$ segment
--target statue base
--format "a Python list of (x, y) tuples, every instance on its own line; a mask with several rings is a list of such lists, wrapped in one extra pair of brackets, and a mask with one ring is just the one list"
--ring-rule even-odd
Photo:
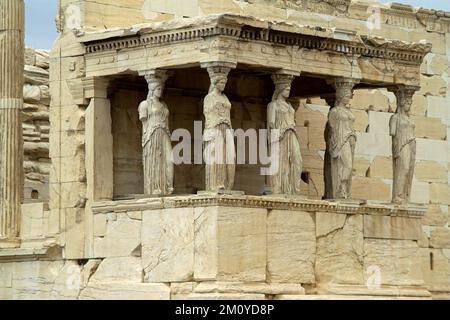
[(362, 205), (367, 204), (367, 202), (366, 200), (356, 199), (326, 199), (324, 200), (332, 203), (334, 202), (342, 204), (355, 205)]
[(197, 192), (197, 195), (202, 196), (215, 196), (219, 195), (234, 196), (245, 196), (245, 192), (243, 191), (225, 190), (220, 190), (216, 191), (201, 191)]
[(307, 197), (302, 195), (295, 195), (277, 194), (267, 194), (269, 195), (264, 195), (264, 198), (274, 198), (281, 199), (296, 200), (300, 201), (303, 200), (307, 200)]

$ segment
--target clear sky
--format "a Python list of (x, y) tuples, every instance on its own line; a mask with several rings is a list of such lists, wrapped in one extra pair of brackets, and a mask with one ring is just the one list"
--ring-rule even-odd
[[(56, 15), (56, 4), (57, 0), (25, 0), (26, 6), (26, 45), (30, 47), (37, 48), (49, 49), (57, 35), (55, 25), (54, 19)], [(381, 0), (382, 3), (397, 2), (409, 4), (416, 6), (420, 6), (428, 8), (439, 9), (450, 11), (450, 0), (394, 0), (396, 1)]]

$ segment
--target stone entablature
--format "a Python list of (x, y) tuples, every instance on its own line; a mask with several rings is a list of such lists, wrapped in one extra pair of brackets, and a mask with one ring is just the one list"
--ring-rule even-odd
[(135, 199), (100, 202), (93, 203), (91, 208), (94, 214), (102, 213), (144, 210), (150, 210), (179, 208), (219, 206), (241, 208), (265, 208), (271, 210), (292, 210), (308, 212), (316, 212), (320, 211), (334, 213), (357, 214), (385, 216), (404, 216), (414, 218), (422, 218), (426, 211), (426, 206), (412, 205), (399, 206), (392, 204), (385, 204), (366, 201), (351, 200), (347, 201), (325, 201), (305, 199), (297, 197), (276, 197), (270, 196), (264, 197), (256, 196), (210, 195), (195, 195), (193, 196), (177, 196), (160, 198), (160, 197), (149, 198), (144, 197)]
[[(78, 38), (86, 47), (86, 76), (106, 76), (128, 71), (139, 71), (157, 68), (167, 68), (185, 66), (213, 60), (220, 60), (251, 65), (256, 64), (255, 55), (267, 61), (266, 68), (284, 69), (321, 76), (344, 76), (354, 78), (360, 78), (364, 81), (391, 84), (420, 85), (418, 69), (424, 57), (431, 49), (431, 45), (425, 42), (417, 43), (409, 43), (359, 35), (352, 31), (301, 26), (290, 23), (274, 23), (250, 17), (226, 14), (222, 14), (145, 26), (117, 31), (88, 33)], [(276, 55), (277, 59), (268, 58)]]

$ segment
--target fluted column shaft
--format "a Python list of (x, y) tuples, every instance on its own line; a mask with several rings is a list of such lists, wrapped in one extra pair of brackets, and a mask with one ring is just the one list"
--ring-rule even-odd
[(24, 61), (24, 0), (0, 0), (0, 72), (1, 76), (0, 83), (0, 241), (17, 241), (20, 233), (20, 226), (21, 204), (23, 188), (23, 146), (21, 112), (23, 105), (23, 83)]

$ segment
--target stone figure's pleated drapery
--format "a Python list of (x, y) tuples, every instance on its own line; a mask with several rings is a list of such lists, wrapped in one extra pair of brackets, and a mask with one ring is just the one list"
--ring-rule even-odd
[(277, 161), (277, 165), (272, 164), (274, 170), (268, 178), (270, 187), (273, 194), (300, 195), (302, 167), (303, 166), (299, 140), (296, 131), (295, 114), (295, 110), (287, 100), (289, 96), (292, 82), (295, 77), (288, 75), (273, 75), (273, 79), (276, 87), (272, 102), (268, 106), (267, 118), (269, 130), (269, 144), (272, 161)]
[(227, 83), (230, 67), (218, 65), (207, 67), (211, 82), (211, 84), (208, 95), (204, 98), (204, 113), (205, 119), (204, 144), (205, 174), (205, 183), (207, 191), (229, 191), (233, 189), (235, 180), (236, 160), (236, 152), (235, 148), (231, 122), (231, 109), (232, 105), (227, 97), (223, 92)]
[(234, 187), (235, 173), (235, 149), (230, 117), (231, 104), (225, 95), (218, 95), (213, 91), (205, 98), (204, 111), (206, 119), (206, 124), (204, 138), (204, 155), (206, 164), (205, 168), (206, 190), (212, 191), (225, 190), (230, 190)]
[(396, 92), (398, 108), (396, 113), (391, 117), (390, 124), (390, 133), (392, 137), (393, 167), (393, 202), (399, 204), (407, 204), (410, 200), (416, 160), (416, 149), (415, 124), (409, 115), (410, 108), (412, 103), (412, 97), (415, 93), (415, 89), (400, 88)]
[(149, 85), (149, 95), (148, 99), (140, 104), (139, 109), (139, 117), (143, 124), (143, 142), (142, 140), (143, 152), (144, 184), (144, 190), (147, 195), (165, 195), (172, 194), (174, 190), (173, 184), (174, 172), (174, 166), (170, 131), (169, 128), (169, 110), (166, 104), (159, 100), (162, 93), (165, 78), (152, 77), (148, 77)]
[(329, 123), (327, 131), (328, 135), (327, 142), (329, 157), (331, 168), (330, 172), (332, 180), (331, 189), (330, 191), (334, 198), (349, 198), (351, 194), (352, 177), (354, 156), (356, 144), (356, 134), (353, 128), (353, 126), (355, 119), (351, 112), (346, 109), (341, 107), (331, 109), (329, 116)]
[(331, 109), (329, 113), (325, 131), (326, 148), (324, 168), (325, 186), (325, 199), (347, 199), (351, 198), (353, 166), (357, 139), (356, 132), (354, 128), (355, 118), (349, 107), (350, 101), (352, 98), (355, 81), (350, 79), (337, 79), (331, 82), (336, 90), (336, 95), (335, 106)]

